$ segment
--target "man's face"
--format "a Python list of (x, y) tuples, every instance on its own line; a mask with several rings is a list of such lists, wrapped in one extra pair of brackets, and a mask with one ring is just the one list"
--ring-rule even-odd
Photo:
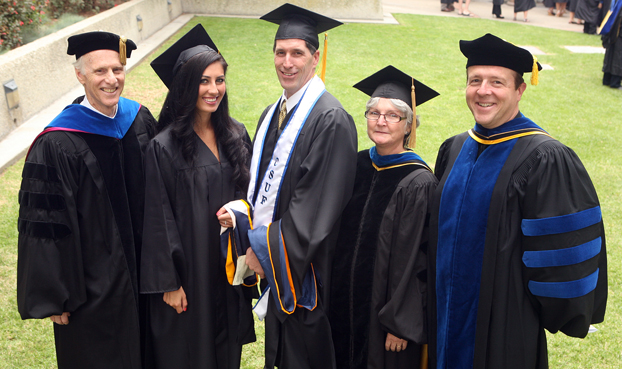
[(519, 110), (519, 102), (526, 88), (526, 84), (522, 83), (517, 90), (515, 87), (515, 72), (505, 67), (493, 66), (470, 66), (467, 70), (466, 102), (474, 117), (476, 122), (488, 129), (496, 128), (509, 121), (517, 115)]
[(287, 99), (303, 87), (314, 75), (316, 66), (319, 60), (319, 49), (312, 55), (306, 46), (305, 41), (298, 39), (286, 39), (282, 40), (276, 40), (274, 55), (274, 61), (277, 74), (282, 87), (286, 92)]
[(79, 81), (84, 87), (86, 95), (90, 104), (96, 109), (105, 115), (112, 116), (115, 112), (115, 107), (118, 102), (124, 86), (125, 73), (124, 68), (119, 59), (119, 53), (112, 50), (96, 50), (84, 55), (84, 74), (76, 69), (76, 74)]

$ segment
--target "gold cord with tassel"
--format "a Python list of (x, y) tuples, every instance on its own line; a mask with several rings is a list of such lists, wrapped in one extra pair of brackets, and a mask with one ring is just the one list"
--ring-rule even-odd
[(539, 72), (538, 67), (537, 58), (534, 54), (533, 56), (533, 64), (532, 68), (531, 85), (538, 85), (538, 74)]
[[(536, 56), (532, 54), (533, 61), (532, 70), (531, 81), (531, 85), (538, 85), (538, 69), (537, 58)], [(516, 46), (515, 44), (510, 42), (506, 40), (503, 41), (510, 43), (512, 45)]]
[(127, 59), (126, 48), (126, 44), (127, 38), (123, 36), (120, 36), (119, 41), (119, 58), (122, 65), (126, 65)]
[(414, 78), (412, 78), (411, 93), (412, 106), (413, 114), (413, 120), (411, 124), (411, 128), (410, 135), (408, 141), (408, 146), (410, 149), (414, 149), (416, 144), (416, 98), (414, 82)]
[(325, 33), (324, 47), (322, 59), (322, 70), (320, 76), (320, 77), (324, 83), (325, 81), (326, 68), (327, 52), (327, 33)]
[(420, 369), (428, 369), (428, 344), (424, 344), (423, 346), (422, 344), (421, 352)]

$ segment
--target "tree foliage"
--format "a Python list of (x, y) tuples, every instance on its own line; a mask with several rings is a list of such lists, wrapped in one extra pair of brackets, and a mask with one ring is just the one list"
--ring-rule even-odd
[(53, 22), (65, 13), (70, 13), (84, 15), (92, 15), (111, 8), (118, 4), (129, 0), (0, 0), (0, 9), (2, 9), (0, 15), (0, 49), (12, 49), (23, 44), (23, 33), (25, 28), (33, 27), (41, 27), (50, 22)]

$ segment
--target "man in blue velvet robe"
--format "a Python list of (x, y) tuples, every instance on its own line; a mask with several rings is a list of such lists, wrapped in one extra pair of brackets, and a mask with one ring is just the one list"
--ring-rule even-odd
[(532, 84), (536, 84), (540, 65), (530, 53), (495, 36), (489, 34), (472, 41), (460, 41), (461, 52), (468, 58), (466, 100), (475, 120), (475, 127), (444, 142), (437, 157), (435, 172), (440, 181), (431, 219), (430, 270), (428, 277), (430, 296), (430, 367), (443, 368), (531, 369), (548, 367), (545, 329), (553, 333), (560, 331), (575, 337), (585, 337), (591, 324), (603, 322), (607, 296), (607, 282), (605, 238), (600, 206), (595, 190), (586, 170), (575, 153), (555, 139), (519, 111), (519, 103), (526, 88), (522, 75), (532, 71)]

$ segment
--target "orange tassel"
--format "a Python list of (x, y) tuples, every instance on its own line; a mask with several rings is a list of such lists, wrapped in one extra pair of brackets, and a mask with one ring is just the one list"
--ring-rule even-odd
[(325, 81), (326, 68), (327, 52), (327, 33), (325, 33), (324, 47), (322, 59), (322, 70), (320, 76), (320, 77), (324, 83)]

